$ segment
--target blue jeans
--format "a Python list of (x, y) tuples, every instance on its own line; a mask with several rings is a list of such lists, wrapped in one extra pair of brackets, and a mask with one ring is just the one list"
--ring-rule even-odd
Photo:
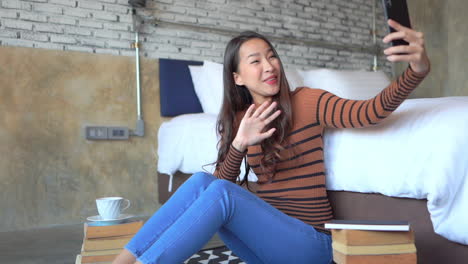
[(160, 263), (166, 264), (175, 263), (182, 263), (203, 247), (216, 232), (230, 249), (243, 260), (249, 264), (264, 263), (270, 264), (281, 263), (309, 264), (316, 263), (332, 263), (331, 236), (317, 231), (313, 227), (283, 213), (248, 191), (233, 183), (225, 180), (217, 179), (211, 174), (200, 172), (191, 176), (156, 213), (152, 216), (125, 247), (141, 262), (145, 264)]

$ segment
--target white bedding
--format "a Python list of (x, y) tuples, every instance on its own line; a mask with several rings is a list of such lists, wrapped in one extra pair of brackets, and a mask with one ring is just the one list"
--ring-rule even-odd
[[(216, 162), (217, 156), (217, 149), (218, 137), (216, 131), (216, 127), (217, 115), (201, 113), (202, 114), (189, 114), (177, 116), (169, 121), (165, 122), (160, 126), (158, 134), (158, 172), (170, 175), (168, 191), (172, 191), (172, 178), (175, 172), (179, 171), (185, 173), (190, 174), (201, 171), (214, 172), (214, 165), (210, 163)], [(252, 171), (247, 178), (251, 181), (258, 180)], [(240, 175), (242, 180), (245, 171), (244, 166), (242, 166)]]
[[(428, 200), (428, 206), (435, 232), (453, 241), (468, 245), (468, 204), (468, 97), (446, 97), (429, 99), (408, 99), (391, 115), (377, 126), (360, 129), (327, 129), (324, 138), (325, 165), (327, 172), (327, 189), (377, 193), (397, 197), (406, 197)], [(158, 136), (158, 172), (172, 175), (177, 171), (192, 173), (203, 170), (202, 165), (215, 162), (217, 154), (216, 144), (218, 139), (215, 132), (216, 116), (207, 114), (192, 114), (177, 117), (161, 125)], [(214, 166), (207, 166), (205, 170), (212, 172)], [(255, 176), (251, 173), (248, 180), (256, 180)]]

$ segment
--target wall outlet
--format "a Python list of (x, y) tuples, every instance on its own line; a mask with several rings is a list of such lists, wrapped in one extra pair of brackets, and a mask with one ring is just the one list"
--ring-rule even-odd
[(107, 127), (99, 126), (89, 126), (85, 127), (85, 135), (86, 139), (93, 140), (104, 140), (108, 138), (108, 131)]
[(125, 127), (118, 127), (96, 126), (86, 126), (85, 129), (85, 138), (89, 140), (125, 140), (129, 138), (129, 129)]
[(108, 127), (107, 133), (108, 135), (108, 139), (117, 140), (124, 140), (129, 138), (129, 129), (125, 127)]

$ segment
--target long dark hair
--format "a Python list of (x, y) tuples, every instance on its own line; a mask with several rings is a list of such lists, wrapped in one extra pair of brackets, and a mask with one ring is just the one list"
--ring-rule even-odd
[[(283, 143), (292, 125), (292, 115), (289, 91), (290, 91), (283, 67), (278, 55), (272, 44), (263, 35), (250, 31), (246, 31), (230, 40), (226, 48), (224, 56), (223, 75), (224, 91), (222, 108), (217, 123), (217, 131), (220, 135), (220, 139), (218, 143), (218, 157), (216, 163), (216, 170), (225, 159), (230, 146), (236, 135), (241, 120), (235, 117), (237, 113), (245, 110), (253, 103), (253, 99), (248, 89), (244, 86), (239, 86), (235, 84), (233, 73), (238, 71), (239, 59), (239, 51), (242, 44), (251, 39), (262, 39), (271, 47), (272, 51), (279, 61), (280, 65), (280, 91), (271, 99), (278, 103), (277, 109), (281, 110), (280, 116), (270, 123), (265, 131), (275, 126), (276, 130), (272, 136), (264, 140), (260, 144), (264, 154), (260, 166), (262, 170), (270, 175), (270, 181), (274, 174), (276, 164), (280, 158), (281, 143)], [(250, 167), (246, 161), (245, 176), (241, 184), (246, 183), (248, 188), (248, 175)]]

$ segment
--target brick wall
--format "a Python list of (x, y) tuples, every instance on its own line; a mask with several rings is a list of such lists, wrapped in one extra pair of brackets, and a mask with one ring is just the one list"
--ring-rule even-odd
[[(140, 28), (141, 55), (150, 58), (170, 58), (221, 61), (226, 43), (235, 33), (245, 30), (254, 30), (269, 36), (279, 37), (272, 40), (286, 66), (301, 68), (322, 67), (348, 69), (370, 69), (372, 65), (373, 55), (366, 51), (346, 50), (339, 48), (324, 48), (324, 45), (333, 44), (352, 45), (356, 47), (368, 47), (372, 45), (372, 0), (206, 0), (147, 0), (146, 8), (137, 10), (143, 22)], [(134, 50), (130, 47), (135, 38), (131, 8), (125, 0), (1, 0), (0, 13), (0, 45), (40, 48), (59, 50), (134, 56)], [(380, 1), (375, 0), (377, 5), (377, 24), (378, 44), (386, 32), (386, 28)], [(390, 72), (390, 64), (379, 58), (379, 64), (385, 63), (384, 71)], [(170, 23), (162, 23), (155, 25), (154, 18)], [(178, 26), (171, 23), (185, 24), (189, 27)], [(297, 39), (307, 42), (292, 43)]]

